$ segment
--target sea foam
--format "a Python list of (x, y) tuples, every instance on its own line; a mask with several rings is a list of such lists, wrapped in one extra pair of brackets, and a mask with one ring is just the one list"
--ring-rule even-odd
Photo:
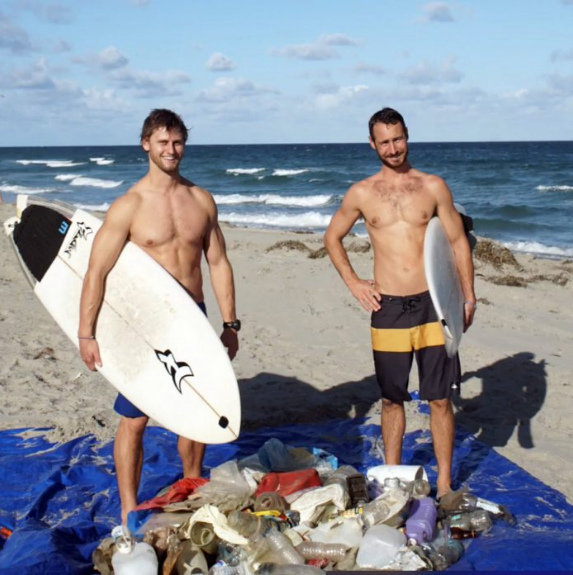
[(265, 168), (229, 168), (231, 169), (226, 169), (226, 173), (237, 176), (240, 175), (253, 175), (265, 171)]
[(512, 251), (517, 252), (531, 254), (543, 257), (552, 258), (573, 258), (573, 248), (562, 248), (554, 246), (548, 246), (538, 242), (518, 241), (512, 242), (504, 242), (503, 245)]
[(539, 191), (546, 192), (556, 191), (563, 192), (563, 191), (568, 192), (573, 191), (573, 186), (563, 185), (556, 185), (550, 186), (540, 185), (535, 188)]
[(57, 174), (54, 179), (60, 181), (70, 181), (74, 179), (82, 177), (81, 174)]
[(215, 195), (214, 198), (216, 203), (220, 205), (239, 204), (249, 204), (258, 203), (256, 204), (308, 207), (315, 207), (327, 205), (332, 199), (332, 195), (295, 196), (282, 196), (275, 194), (245, 195), (243, 194), (231, 194), (229, 195)]
[(237, 213), (233, 212), (226, 214), (219, 213), (219, 219), (226, 222), (246, 225), (246, 226), (292, 228), (326, 228), (328, 225), (332, 216), (311, 211), (296, 215), (286, 214), (278, 212), (272, 212), (264, 214), (246, 213)]
[(114, 188), (119, 186), (123, 184), (123, 181), (104, 180), (95, 178), (83, 177), (79, 177), (74, 179), (70, 183), (70, 185), (75, 186), (87, 186), (99, 188)]
[(64, 168), (78, 166), (86, 164), (86, 162), (74, 162), (71, 160), (16, 160), (16, 163), (23, 165), (35, 165), (33, 164), (41, 165), (45, 165), (51, 168)]
[(105, 165), (109, 165), (114, 163), (115, 161), (114, 159), (110, 159), (102, 157), (93, 157), (95, 158), (90, 158), (90, 161), (102, 166)]
[(90, 204), (75, 204), (78, 208), (89, 211), (96, 211), (105, 212), (109, 209), (110, 205), (110, 204), (106, 202), (106, 203), (96, 205)]
[(25, 194), (30, 195), (46, 193), (52, 193), (62, 191), (54, 188), (34, 188), (18, 185), (6, 185), (0, 185), (0, 192), (16, 194)]
[(308, 169), (275, 169), (272, 174), (273, 176), (284, 177), (294, 176), (302, 174), (311, 171)]

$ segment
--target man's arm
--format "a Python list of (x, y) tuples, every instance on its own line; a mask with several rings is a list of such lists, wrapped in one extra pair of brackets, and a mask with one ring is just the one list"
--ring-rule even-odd
[(81, 358), (89, 369), (93, 371), (102, 365), (99, 348), (95, 336), (96, 319), (104, 296), (104, 282), (107, 275), (116, 262), (127, 240), (137, 200), (135, 196), (123, 196), (114, 202), (108, 211), (104, 223), (96, 235), (92, 248), (87, 272), (84, 278), (80, 302), (80, 321), (78, 330), (79, 346)]
[[(225, 240), (218, 222), (217, 208), (210, 194), (208, 200), (208, 210), (211, 223), (210, 230), (206, 235), (204, 243), (204, 252), (209, 268), (212, 287), (224, 322), (230, 322), (236, 320), (235, 299), (235, 288), (232, 268), (227, 256)], [(231, 360), (235, 357), (239, 348), (237, 332), (230, 328), (225, 328), (221, 336), (221, 341), (227, 349)]]
[(359, 302), (366, 311), (376, 311), (380, 309), (379, 300), (380, 296), (373, 288), (373, 282), (360, 279), (355, 272), (351, 264), (343, 244), (343, 238), (349, 233), (353, 226), (361, 215), (358, 200), (359, 191), (356, 186), (352, 186), (347, 192), (339, 209), (334, 215), (324, 235), (324, 244), (331, 260), (341, 277), (352, 294)]
[(470, 245), (465, 232), (461, 216), (454, 207), (452, 195), (446, 183), (439, 177), (433, 184), (435, 188), (437, 203), (437, 214), (449, 239), (454, 252), (458, 271), (464, 296), (464, 332), (470, 327), (473, 321), (476, 305), (476, 298), (474, 288), (474, 268)]

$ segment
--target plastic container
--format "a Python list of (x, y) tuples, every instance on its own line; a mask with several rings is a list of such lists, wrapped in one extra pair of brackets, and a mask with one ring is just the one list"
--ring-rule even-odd
[(374, 525), (381, 523), (389, 516), (390, 508), (384, 499), (377, 499), (372, 501), (365, 506), (359, 520), (365, 527), (371, 527)]
[(414, 499), (410, 508), (410, 514), (406, 522), (405, 534), (408, 540), (414, 540), (418, 545), (433, 540), (437, 517), (437, 511), (436, 506), (433, 500), (429, 498)]
[(356, 565), (361, 568), (376, 569), (382, 569), (391, 563), (399, 549), (406, 544), (406, 538), (402, 532), (386, 525), (375, 525), (367, 530), (360, 545), (356, 559)]
[(305, 560), (316, 559), (326, 559), (332, 563), (336, 563), (344, 559), (347, 549), (346, 545), (339, 543), (326, 543), (310, 541), (306, 541), (297, 545), (296, 549)]
[(282, 532), (274, 530), (268, 530), (265, 534), (265, 538), (269, 545), (270, 550), (272, 551), (283, 559), (285, 563), (292, 564), (304, 564), (305, 560), (293, 546), (287, 536), (282, 533)]
[(129, 553), (116, 552), (112, 557), (112, 564), (115, 575), (157, 575), (158, 571), (158, 560), (155, 552), (152, 546), (146, 543), (141, 542), (135, 544)]

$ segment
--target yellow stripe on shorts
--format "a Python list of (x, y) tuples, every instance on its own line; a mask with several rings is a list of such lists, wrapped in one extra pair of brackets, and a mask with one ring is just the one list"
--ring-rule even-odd
[(433, 322), (416, 327), (403, 329), (381, 329), (371, 328), (372, 345), (373, 351), (386, 352), (408, 352), (429, 347), (444, 345), (444, 338), (439, 322)]

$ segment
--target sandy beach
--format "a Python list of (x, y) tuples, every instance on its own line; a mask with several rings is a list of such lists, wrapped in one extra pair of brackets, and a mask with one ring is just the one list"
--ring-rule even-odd
[[(235, 275), (238, 316), (242, 319), (241, 348), (234, 364), (241, 388), (244, 429), (366, 415), (379, 424), (380, 401), (373, 373), (368, 316), (351, 296), (322, 251), (322, 235), (223, 227)], [(515, 261), (497, 265), (476, 256), (476, 291), (479, 302), (474, 325), (464, 338), (460, 352), (464, 377), (461, 399), (455, 401), (456, 423), (544, 482), (565, 494), (573, 502), (571, 443), (573, 424), (569, 411), (573, 398), (573, 305), (573, 262), (542, 260), (517, 254)], [(50, 317), (32, 291), (20, 269), (6, 235), (0, 235), (1, 270), (0, 275), (0, 349), (1, 429), (26, 427), (51, 428), (45, 433), (56, 443), (92, 433), (102, 440), (112, 440), (118, 420), (112, 408), (115, 391), (100, 375), (89, 372), (79, 358), (76, 349)], [(354, 267), (363, 278), (371, 278), (372, 254), (365, 239), (350, 237), (346, 240)], [(428, 428), (428, 418), (409, 407), (408, 431)], [(206, 298), (211, 323), (219, 330), (220, 319), (214, 297), (208, 288)], [(1, 204), (0, 215), (3, 222), (14, 213), (14, 205)], [(417, 389), (416, 373), (412, 373), (411, 389)]]

